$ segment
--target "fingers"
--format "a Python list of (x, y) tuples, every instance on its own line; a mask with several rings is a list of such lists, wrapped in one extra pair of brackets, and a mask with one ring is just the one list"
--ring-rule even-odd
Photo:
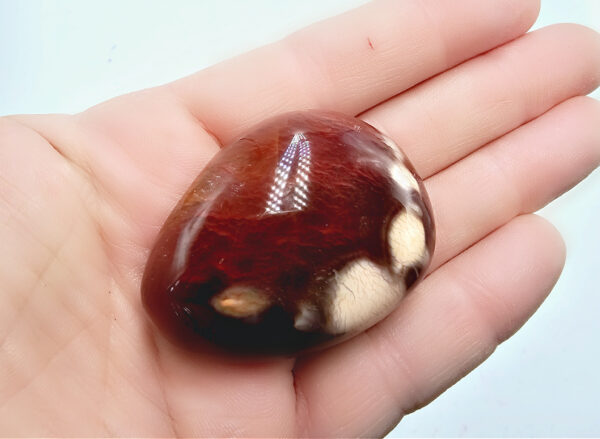
[(557, 231), (543, 219), (532, 215), (513, 220), (426, 278), (413, 294), (408, 296), (391, 316), (361, 336), (300, 364), (296, 371), (296, 385), (301, 403), (300, 422), (307, 424), (306, 436), (347, 436), (372, 437), (382, 435), (393, 427), (403, 415), (430, 401), (488, 357), (498, 344), (518, 329), (541, 303), (553, 286), (563, 266), (565, 253), (564, 245)]
[(600, 102), (586, 97), (578, 97), (562, 103), (542, 116), (483, 148), (427, 180), (426, 185), (434, 210), (437, 228), (437, 241), (433, 259), (429, 271), (433, 270), (518, 214), (533, 212), (572, 187), (586, 176), (600, 164)]
[(576, 95), (586, 95), (600, 84), (600, 35), (585, 27), (569, 24), (551, 26), (531, 33), (440, 75), (385, 103), (364, 114), (363, 118), (381, 129), (400, 144), (421, 175), (426, 177), (448, 166), (481, 146), (543, 113), (560, 102)]
[(222, 142), (226, 142), (266, 117), (288, 110), (308, 108), (322, 108), (356, 114), (460, 62), (512, 39), (525, 32), (534, 21), (539, 7), (539, 0), (494, 0), (492, 4), (475, 0), (460, 0), (452, 2), (441, 2), (433, 0), (416, 0), (402, 1), (386, 0), (373, 2), (355, 10), (309, 27), (279, 42), (225, 62), (169, 85), (172, 90), (183, 99), (190, 109)]
[[(498, 340), (504, 339), (520, 326), (548, 292), (562, 265), (563, 251), (561, 242), (552, 228), (536, 217), (526, 216), (513, 221), (432, 273), (399, 310), (366, 335), (326, 353), (323, 358), (310, 359), (296, 371), (301, 411), (312, 429), (307, 434), (373, 436), (389, 429), (407, 408), (424, 404), (488, 355)], [(579, 181), (600, 163), (600, 104), (592, 98), (578, 97), (565, 102), (540, 117), (467, 157), (426, 181), (438, 226), (438, 243), (432, 264), (436, 267), (520, 213), (535, 210)], [(331, 418), (336, 418), (344, 430), (332, 432), (325, 430)], [(475, 306), (464, 300), (465, 293), (474, 288)], [(372, 344), (382, 359), (373, 366)], [(419, 353), (419, 346), (427, 346), (427, 352)], [(427, 300), (420, 298), (422, 294), (429, 295)], [(439, 306), (437, 313), (430, 309)]]

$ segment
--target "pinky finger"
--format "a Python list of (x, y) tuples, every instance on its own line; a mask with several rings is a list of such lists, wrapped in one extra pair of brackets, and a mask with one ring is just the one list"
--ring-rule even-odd
[(346, 343), (300, 362), (295, 370), (299, 420), (302, 436), (379, 436), (390, 430), (404, 415), (428, 403), (487, 358), (498, 344), (513, 334), (538, 307), (552, 288), (563, 267), (565, 255), (564, 243), (555, 228), (543, 219), (534, 215), (524, 215), (513, 220), (441, 267), (425, 279), (388, 318), (365, 333)]

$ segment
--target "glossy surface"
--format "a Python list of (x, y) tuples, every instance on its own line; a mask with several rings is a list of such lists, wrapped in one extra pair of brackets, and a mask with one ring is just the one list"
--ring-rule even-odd
[(218, 153), (197, 178), (164, 224), (147, 264), (142, 285), (143, 302), (153, 321), (171, 339), (192, 348), (201, 347), (206, 340), (217, 346), (237, 352), (264, 354), (291, 354), (346, 338), (369, 327), (387, 315), (422, 274), (433, 252), (434, 236), (429, 205), (422, 184), (401, 152), (392, 142), (366, 123), (343, 115), (319, 112), (294, 112), (265, 122)]

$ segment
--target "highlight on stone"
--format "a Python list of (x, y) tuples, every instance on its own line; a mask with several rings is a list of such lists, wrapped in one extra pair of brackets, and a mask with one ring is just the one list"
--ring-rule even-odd
[(153, 322), (172, 341), (193, 349), (211, 344), (232, 352), (248, 354), (291, 355), (344, 340), (368, 328), (388, 315), (423, 274), (431, 258), (434, 246), (434, 228), (430, 205), (421, 180), (399, 147), (373, 127), (358, 119), (335, 113), (315, 111), (286, 113), (264, 122), (219, 152), (199, 175), (165, 222), (148, 260), (142, 284), (142, 301)]

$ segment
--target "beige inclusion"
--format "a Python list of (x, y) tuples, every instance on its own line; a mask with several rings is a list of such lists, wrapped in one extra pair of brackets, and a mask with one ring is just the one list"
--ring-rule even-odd
[(266, 296), (252, 287), (240, 286), (235, 287), (231, 287), (225, 290), (211, 299), (211, 303), (214, 308), (222, 314), (232, 317), (239, 318), (251, 317), (265, 310), (271, 304)]

